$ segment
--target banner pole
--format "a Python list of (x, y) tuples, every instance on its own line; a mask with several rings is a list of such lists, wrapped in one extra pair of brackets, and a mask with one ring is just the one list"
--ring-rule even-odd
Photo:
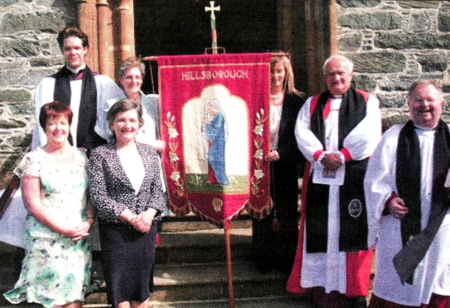
[(224, 225), (226, 241), (227, 264), (228, 279), (229, 291), (229, 300), (230, 308), (235, 308), (235, 302), (234, 285), (233, 280), (234, 282), (233, 267), (232, 261), (231, 246), (231, 224), (230, 220), (226, 220)]
[[(289, 58), (292, 56), (288, 53), (280, 51), (281, 52), (271, 52), (271, 56), (274, 57), (278, 57), (285, 56)], [(148, 61), (158, 61), (158, 56), (146, 56), (148, 57), (144, 57), (143, 60)]]
[(220, 5), (216, 7), (214, 5), (215, 1), (210, 1), (210, 7), (205, 7), (205, 12), (211, 11), (211, 18), (210, 16), (211, 21), (212, 39), (212, 48), (213, 54), (218, 54), (217, 34), (216, 28), (216, 24), (215, 11), (220, 11)]
[(148, 57), (144, 57), (143, 60), (148, 61), (156, 61), (158, 60), (158, 56), (146, 56)]

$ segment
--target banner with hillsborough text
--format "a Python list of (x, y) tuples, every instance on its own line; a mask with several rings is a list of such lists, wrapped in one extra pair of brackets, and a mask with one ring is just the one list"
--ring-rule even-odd
[(242, 210), (246, 209), (258, 218), (265, 216), (271, 209), (269, 164), (263, 158), (269, 151), (270, 118), (269, 105), (270, 69), (271, 53), (263, 54), (235, 54), (172, 56), (158, 56), (162, 128), (162, 134), (167, 146), (163, 159), (171, 210), (178, 215), (183, 215), (192, 210), (202, 217), (216, 224), (220, 225), (238, 215)]

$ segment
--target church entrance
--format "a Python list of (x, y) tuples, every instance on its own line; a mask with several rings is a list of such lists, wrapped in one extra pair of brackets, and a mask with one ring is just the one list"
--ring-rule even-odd
[[(205, 12), (205, 7), (210, 7), (210, 0), (134, 0), (135, 24), (135, 47), (137, 56), (177, 55), (200, 54), (205, 53), (205, 48), (211, 48), (212, 42), (210, 19), (210, 12)], [(268, 52), (278, 50), (277, 17), (277, 1), (269, 0), (216, 0), (214, 6), (220, 6), (220, 12), (215, 12), (218, 41), (218, 46), (224, 48), (227, 53)], [(143, 87), (144, 93), (153, 93), (149, 70)], [(157, 81), (157, 68), (156, 63), (152, 63), (153, 78), (155, 91), (158, 92)], [(149, 64), (145, 63), (148, 69)]]

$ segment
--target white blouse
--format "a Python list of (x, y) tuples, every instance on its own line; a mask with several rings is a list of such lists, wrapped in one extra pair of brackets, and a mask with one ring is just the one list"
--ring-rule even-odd
[(135, 151), (127, 153), (125, 156), (122, 152), (118, 151), (118, 155), (123, 168), (135, 191), (136, 196), (138, 194), (143, 182), (145, 175), (145, 171), (143, 163), (141, 157), (136, 148)]

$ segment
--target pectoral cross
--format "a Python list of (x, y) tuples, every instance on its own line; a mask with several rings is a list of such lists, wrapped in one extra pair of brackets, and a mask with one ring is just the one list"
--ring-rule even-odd
[(205, 12), (211, 11), (211, 19), (212, 39), (212, 50), (213, 54), (217, 54), (218, 53), (217, 36), (215, 20), (215, 16), (214, 12), (216, 11), (220, 11), (220, 5), (216, 7), (214, 5), (215, 1), (210, 1), (210, 7), (205, 7)]

